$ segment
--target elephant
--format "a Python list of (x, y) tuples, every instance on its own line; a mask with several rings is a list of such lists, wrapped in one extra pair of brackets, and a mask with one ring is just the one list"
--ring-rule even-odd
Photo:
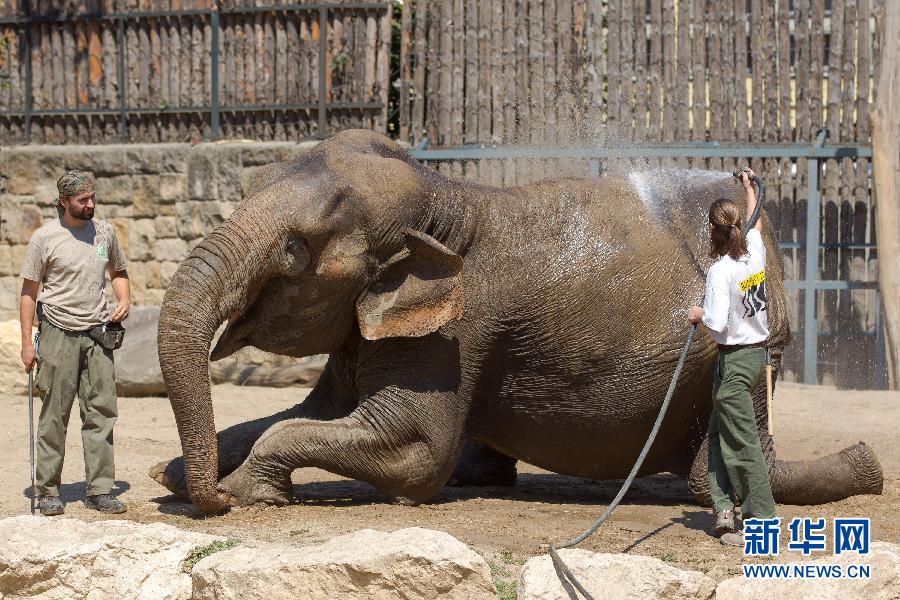
[[(292, 500), (292, 471), (309, 466), (371, 483), (396, 502), (417, 504), (431, 499), (448, 481), (461, 485), (514, 484), (517, 460), (557, 473), (594, 479), (622, 478), (631, 470), (660, 408), (688, 331), (686, 309), (701, 298), (707, 266), (706, 210), (713, 199), (725, 197), (747, 206), (742, 187), (730, 174), (688, 170), (558, 179), (510, 189), (447, 178), (417, 161), (394, 141), (372, 131), (347, 129), (298, 158), (264, 167), (234, 213), (195, 247), (176, 271), (163, 300), (158, 332), (159, 356), (184, 455), (151, 468), (151, 477), (211, 515), (245, 503), (287, 504)], [(290, 356), (330, 355), (320, 379), (302, 402), (279, 413), (215, 432), (208, 361), (221, 359), (247, 345)], [(706, 440), (716, 344), (701, 330), (691, 347), (667, 415), (638, 475), (671, 472), (684, 479), (698, 500), (708, 497)], [(776, 502), (813, 505), (859, 494), (881, 492), (884, 477), (874, 452), (864, 442), (814, 461), (780, 462), (767, 431), (764, 385), (753, 392), (758, 428)], [(778, 246), (763, 210), (771, 357), (777, 370), (789, 338)], [(226, 326), (210, 355), (213, 334), (225, 322)]]

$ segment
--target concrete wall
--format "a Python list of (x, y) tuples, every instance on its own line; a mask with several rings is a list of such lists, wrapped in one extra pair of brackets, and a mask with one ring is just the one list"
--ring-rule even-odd
[(188, 253), (202, 238), (231, 214), (257, 171), (263, 165), (292, 158), (309, 150), (316, 143), (260, 142), (85, 146), (23, 146), (0, 149), (0, 320), (18, 317), (19, 275), (26, 246), (33, 231), (49, 219), (56, 218), (57, 180), (67, 169), (77, 168), (92, 172), (97, 180), (97, 206), (94, 217), (111, 221), (130, 261), (128, 269), (132, 284), (132, 302), (136, 305), (159, 305), (175, 270)]

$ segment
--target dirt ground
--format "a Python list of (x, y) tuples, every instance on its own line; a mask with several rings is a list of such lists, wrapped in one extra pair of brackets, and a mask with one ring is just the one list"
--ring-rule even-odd
[[(553, 474), (522, 464), (516, 488), (447, 488), (430, 503), (417, 507), (390, 505), (386, 497), (369, 485), (313, 469), (298, 470), (294, 475), (296, 504), (280, 508), (239, 508), (216, 518), (200, 518), (190, 505), (171, 501), (164, 489), (146, 475), (151, 465), (181, 453), (171, 409), (166, 398), (124, 398), (119, 401), (119, 420), (116, 427), (117, 492), (130, 509), (121, 518), (142, 522), (164, 522), (183, 528), (248, 540), (254, 539), (308, 545), (366, 527), (386, 531), (415, 526), (445, 530), (486, 556), (497, 578), (514, 580), (521, 564), (529, 557), (543, 553), (540, 545), (572, 538), (589, 526), (618, 491), (621, 481), (599, 482)], [(874, 447), (884, 468), (885, 484), (882, 496), (861, 496), (817, 507), (778, 506), (782, 518), (862, 516), (872, 517), (872, 539), (900, 543), (900, 526), (894, 518), (900, 511), (900, 393), (839, 391), (832, 388), (779, 383), (776, 399), (776, 446), (780, 459), (804, 459), (836, 451), (863, 439)], [(625, 552), (658, 557), (680, 567), (703, 571), (718, 579), (740, 572), (741, 549), (723, 547), (710, 534), (711, 518), (706, 509), (694, 504), (684, 482), (670, 475), (660, 475), (637, 480), (611, 519), (580, 547), (607, 552)], [(29, 478), (26, 397), (4, 396), (0, 398), (0, 500), (0, 518), (29, 512)], [(297, 388), (273, 389), (220, 385), (213, 392), (218, 428), (273, 413), (302, 399), (309, 390)], [(61, 494), (68, 504), (66, 516), (90, 521), (108, 517), (86, 510), (80, 502), (85, 488), (77, 408), (72, 416)], [(791, 562), (803, 559), (799, 553), (790, 553)]]

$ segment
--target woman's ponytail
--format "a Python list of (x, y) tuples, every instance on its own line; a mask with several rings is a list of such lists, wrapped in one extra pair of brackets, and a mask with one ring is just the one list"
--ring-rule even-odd
[(743, 233), (739, 208), (733, 201), (726, 199), (719, 199), (712, 203), (709, 210), (709, 222), (712, 226), (710, 251), (709, 256), (715, 258), (726, 255), (736, 260), (747, 253), (747, 246), (745, 237)]

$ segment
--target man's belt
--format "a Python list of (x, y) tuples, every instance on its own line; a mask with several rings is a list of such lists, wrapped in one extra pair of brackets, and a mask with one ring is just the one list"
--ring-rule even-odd
[(768, 340), (764, 340), (759, 342), (750, 344), (736, 344), (732, 345), (718, 344), (719, 351), (730, 351), (749, 348), (766, 348), (767, 346)]

